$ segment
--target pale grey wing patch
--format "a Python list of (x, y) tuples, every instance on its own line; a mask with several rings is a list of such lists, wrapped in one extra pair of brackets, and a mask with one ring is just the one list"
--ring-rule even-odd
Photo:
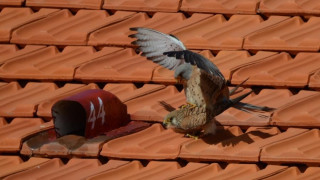
[(173, 70), (181, 64), (185, 63), (184, 59), (177, 59), (174, 57), (169, 57), (163, 54), (164, 52), (171, 51), (179, 51), (184, 50), (186, 49), (182, 42), (178, 40), (178, 39), (174, 37), (160, 32), (152, 29), (137, 27), (139, 28), (130, 28), (130, 30), (135, 31), (138, 33), (129, 35), (129, 37), (138, 39), (132, 42), (132, 44), (138, 46), (137, 50), (143, 53), (140, 55), (147, 57), (147, 59), (151, 60), (156, 63), (157, 63), (162, 66), (171, 70)]

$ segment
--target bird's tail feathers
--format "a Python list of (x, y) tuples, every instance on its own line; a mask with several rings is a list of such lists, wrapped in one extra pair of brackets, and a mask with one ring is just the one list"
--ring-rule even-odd
[(247, 103), (239, 102), (253, 92), (251, 91), (238, 97), (233, 99), (231, 99), (232, 104), (232, 108), (233, 107), (240, 110), (257, 116), (263, 118), (268, 118), (270, 117), (262, 113), (268, 112), (272, 112), (276, 109), (275, 108), (271, 108), (266, 106), (258, 106)]

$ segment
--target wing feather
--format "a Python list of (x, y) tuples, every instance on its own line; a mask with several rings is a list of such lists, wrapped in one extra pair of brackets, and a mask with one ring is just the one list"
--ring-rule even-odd
[(192, 65), (196, 65), (199, 68), (203, 70), (207, 73), (213, 76), (215, 76), (219, 78), (221, 82), (225, 83), (225, 79), (223, 75), (215, 64), (214, 64), (206, 58), (200, 54), (188, 50), (185, 50), (181, 51), (174, 51), (164, 52), (164, 55), (166, 55), (169, 57), (175, 57), (178, 59), (182, 59), (182, 58), (186, 61), (184, 62), (191, 63)]
[(136, 27), (138, 28), (130, 28), (131, 31), (138, 31), (136, 32), (138, 33), (129, 35), (129, 37), (138, 39), (132, 42), (132, 44), (138, 46), (138, 51), (142, 52), (141, 56), (146, 56), (147, 58), (148, 59), (162, 66), (171, 70), (173, 70), (181, 64), (185, 63), (184, 59), (178, 59), (174, 57), (170, 57), (166, 55), (164, 55), (164, 52), (171, 51), (181, 51), (186, 50), (186, 49), (182, 42), (175, 37), (170, 35), (168, 35), (152, 29), (140, 27)]

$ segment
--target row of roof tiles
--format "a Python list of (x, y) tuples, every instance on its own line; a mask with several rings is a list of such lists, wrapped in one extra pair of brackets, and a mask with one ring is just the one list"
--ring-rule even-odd
[(116, 160), (109, 160), (107, 163), (103, 164), (97, 159), (71, 159), (68, 163), (64, 164), (59, 158), (52, 159), (40, 158), (30, 158), (28, 161), (24, 162), (17, 156), (0, 156), (1, 161), (0, 168), (4, 168), (2, 172), (0, 172), (0, 176), (6, 180), (23, 179), (91, 179), (89, 180), (98, 179), (169, 179), (208, 179), (212, 178), (221, 179), (275, 179), (314, 179), (319, 178), (319, 167), (309, 167), (303, 172), (296, 167), (292, 167), (276, 165), (268, 165), (265, 167), (259, 167), (255, 164), (235, 164), (231, 163), (223, 168), (217, 163), (213, 163), (209, 164), (205, 163), (196, 163), (190, 162), (184, 166), (181, 166), (178, 162), (162, 161), (151, 161), (146, 165), (136, 160), (132, 161)]
[(16, 118), (8, 125), (1, 126), (1, 133), (0, 148), (1, 152), (19, 152), (23, 155), (31, 156), (68, 157), (76, 156), (81, 157), (93, 157), (104, 156), (109, 158), (159, 160), (183, 158), (189, 161), (213, 161), (236, 162), (246, 162), (287, 163), (320, 164), (319, 153), (318, 149), (320, 145), (319, 134), (319, 129), (289, 128), (285, 131), (281, 131), (276, 127), (251, 127), (246, 130), (242, 130), (237, 126), (219, 126), (216, 135), (209, 135), (203, 138), (195, 140), (191, 138), (186, 138), (183, 134), (177, 133), (170, 129), (164, 129), (160, 124), (155, 123), (151, 126), (147, 123), (132, 121), (127, 125), (111, 131), (107, 132), (103, 135), (90, 139), (86, 139), (80, 136), (69, 135), (56, 139), (52, 132), (54, 131), (52, 122), (44, 122), (38, 118)]
[(157, 12), (151, 17), (142, 12), (117, 11), (113, 14), (109, 14), (104, 10), (79, 10), (74, 16), (68, 9), (49, 9), (43, 8), (34, 13), (30, 8), (4, 8), (0, 14), (0, 42), (4, 43), (31, 44), (79, 45), (107, 46), (131, 46), (131, 39), (127, 36), (131, 33), (128, 28), (140, 26), (153, 28), (166, 33), (170, 33), (178, 37), (188, 48), (195, 49), (230, 49), (234, 50), (243, 49), (258, 50), (319, 51), (319, 37), (320, 31), (318, 27), (320, 19), (320, 17), (311, 17), (308, 21), (304, 22), (301, 17), (271, 16), (265, 20), (258, 15), (234, 15), (227, 19), (223, 16), (219, 14), (218, 15), (194, 13), (192, 16), (188, 17), (181, 13), (167, 13)]
[[(91, 46), (67, 46), (61, 52), (54, 46), (28, 45), (20, 49), (16, 46), (12, 44), (0, 44), (0, 78), (8, 80), (30, 79), (45, 80), (61, 80), (65, 81), (78, 80), (85, 82), (97, 82), (101, 81), (108, 82), (151, 82), (170, 84), (174, 84), (173, 72), (147, 60), (139, 55), (135, 53), (134, 49), (130, 48), (105, 47), (98, 51)], [(216, 64), (225, 77), (233, 84), (239, 84), (244, 80), (248, 78), (247, 85), (256, 85), (288, 87), (301, 87), (308, 86), (311, 88), (320, 88), (320, 62), (316, 60), (320, 57), (320, 53), (314, 52), (300, 52), (294, 58), (286, 52), (276, 53), (278, 52), (258, 51), (255, 55), (243, 50), (233, 51), (219, 51), (215, 56), (208, 50), (199, 52)]]
[(284, 0), (280, 1), (276, 0), (244, 0), (240, 1), (236, 0), (223, 1), (217, 0), (167, 0), (151, 1), (137, 0), (133, 2), (129, 0), (73, 0), (75, 1), (64, 0), (0, 0), (0, 6), (22, 6), (24, 5), (30, 7), (54, 7), (65, 8), (88, 9), (99, 9), (122, 10), (144, 11), (157, 12), (175, 12), (179, 11), (192, 12), (208, 12), (213, 13), (236, 14), (254, 14), (258, 13), (269, 14), (289, 14), (318, 15), (320, 14), (319, 5), (319, 1), (315, 0), (308, 0), (304, 1), (294, 0)]
[[(320, 120), (318, 116), (320, 96), (320, 92), (314, 91), (302, 90), (296, 94), (292, 94), (288, 89), (264, 89), (258, 94), (253, 94), (244, 99), (243, 102), (248, 102), (253, 104), (267, 106), (277, 108), (274, 113), (266, 113), (266, 119), (253, 114), (249, 114), (233, 108), (227, 110), (216, 118), (219, 123), (223, 125), (240, 125), (248, 126), (252, 125), (265, 126), (270, 125), (285, 126), (308, 127), (320, 127)], [(1, 106), (0, 116), (5, 117), (30, 117), (37, 116), (47, 119), (51, 117), (51, 108), (54, 103), (64, 98), (89, 89), (98, 89), (97, 85), (92, 83), (88, 85), (82, 84), (67, 84), (60, 88), (53, 83), (40, 83), (30, 82), (22, 89), (16, 81), (10, 83), (0, 83), (0, 108)], [(143, 87), (139, 88), (132, 84), (115, 84), (109, 83), (103, 89), (116, 95), (121, 101), (127, 105), (128, 112), (131, 116), (131, 120), (136, 120), (162, 122), (164, 116), (168, 113), (168, 109), (164, 104), (168, 105), (172, 108), (177, 108), (185, 103), (185, 98), (184, 91), (180, 92), (172, 85), (168, 86), (153, 84), (145, 84)], [(246, 89), (241, 92), (248, 92), (250, 89)]]

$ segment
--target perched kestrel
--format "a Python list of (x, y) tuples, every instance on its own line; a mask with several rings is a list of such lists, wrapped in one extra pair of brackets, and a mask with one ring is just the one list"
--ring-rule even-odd
[(200, 54), (187, 50), (181, 41), (173, 35), (168, 35), (152, 29), (140, 27), (136, 28), (129, 28), (133, 31), (137, 31), (137, 33), (129, 35), (129, 37), (138, 39), (131, 43), (138, 46), (137, 50), (141, 52), (141, 55), (154, 62), (170, 70), (175, 70), (173, 77), (183, 84), (185, 94), (186, 96), (187, 104), (182, 109), (171, 112), (166, 118), (163, 124), (169, 124), (176, 129), (179, 129), (185, 132), (194, 132), (200, 130), (205, 130), (205, 133), (214, 133), (216, 125), (213, 121), (214, 117), (226, 109), (232, 106), (245, 111), (270, 110), (265, 107), (261, 107), (238, 102), (246, 96), (242, 96), (240, 99), (232, 100), (229, 99), (229, 91), (224, 77), (216, 65)]

